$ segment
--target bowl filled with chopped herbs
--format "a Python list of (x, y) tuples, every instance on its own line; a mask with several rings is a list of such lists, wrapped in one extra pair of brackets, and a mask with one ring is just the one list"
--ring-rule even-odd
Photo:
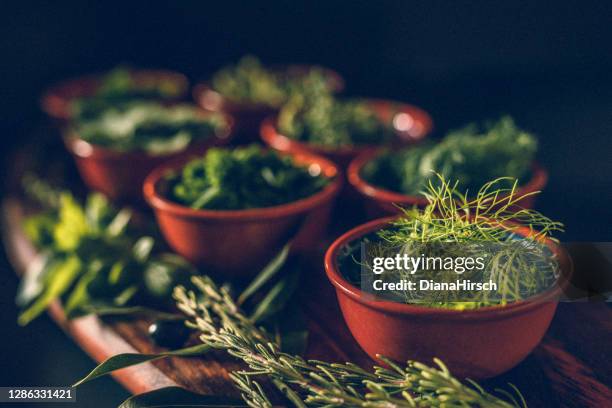
[(273, 148), (282, 151), (307, 151), (326, 156), (345, 168), (351, 159), (361, 152), (385, 145), (404, 145), (421, 141), (431, 130), (432, 122), (428, 114), (415, 106), (387, 100), (351, 98), (337, 98), (326, 88), (318, 77), (305, 77), (305, 85), (301, 91), (292, 93), (277, 115), (266, 119), (262, 124), (260, 132), (264, 142)]
[(273, 257), (289, 240), (294, 251), (310, 250), (318, 245), (327, 225), (330, 209), (341, 185), (337, 167), (325, 158), (310, 154), (283, 154), (254, 145), (235, 148), (212, 148), (203, 155), (187, 162), (183, 161), (160, 167), (148, 176), (144, 185), (145, 198), (153, 210), (162, 233), (170, 246), (178, 253), (208, 271), (229, 278), (241, 278), (250, 276)]
[(170, 105), (148, 102), (134, 104), (122, 110), (108, 109), (94, 119), (74, 121), (65, 132), (65, 144), (74, 157), (81, 177), (90, 188), (102, 192), (114, 200), (127, 201), (134, 203), (142, 201), (142, 185), (147, 174), (164, 162), (178, 159), (183, 156), (203, 152), (211, 146), (225, 143), (230, 137), (232, 129), (232, 118), (223, 114), (206, 112), (195, 106), (183, 104)]
[(165, 70), (135, 69), (120, 66), (105, 73), (89, 75), (61, 82), (48, 89), (41, 98), (41, 108), (51, 117), (61, 120), (90, 119), (95, 117), (110, 107), (117, 109), (135, 102), (152, 101), (175, 101), (185, 97), (188, 91), (189, 83), (185, 76), (177, 72)]
[(563, 230), (563, 225), (533, 210), (512, 208), (511, 202), (519, 197), (516, 192), (504, 187), (501, 179), (487, 183), (479, 190), (477, 202), (468, 200), (455, 183), (441, 178), (427, 189), (429, 204), (424, 208), (413, 207), (400, 215), (371, 221), (348, 232), (336, 240), (327, 251), (325, 259), (326, 273), (335, 289), (342, 313), (350, 331), (363, 350), (373, 358), (383, 354), (395, 361), (414, 359), (442, 358), (459, 377), (488, 378), (509, 370), (525, 358), (539, 343), (547, 330), (572, 271), (571, 262), (552, 234)]
[(529, 208), (533, 207), (535, 197), (532, 193), (542, 190), (547, 183), (547, 172), (534, 161), (537, 150), (537, 140), (532, 134), (519, 128), (510, 117), (503, 117), (499, 120), (480, 127), (474, 124), (459, 130), (451, 131), (438, 143), (426, 143), (409, 149), (397, 150), (386, 149), (364, 152), (350, 163), (347, 172), (347, 178), (352, 186), (364, 199), (367, 212), (371, 217), (401, 213), (400, 207), (425, 206), (429, 201), (420, 193), (425, 190), (429, 182), (436, 179), (438, 174), (457, 180), (461, 189), (467, 191), (469, 196), (475, 194), (480, 186), (490, 179), (501, 177), (508, 177), (507, 185), (513, 184), (513, 179), (518, 180), (517, 191), (522, 200), (514, 204)]
[(331, 69), (316, 66), (300, 65), (274, 66), (268, 67), (263, 65), (257, 57), (247, 55), (239, 60), (236, 64), (224, 67), (214, 73), (209, 81), (197, 84), (194, 88), (193, 95), (198, 104), (205, 110), (228, 113), (236, 118), (239, 142), (251, 142), (257, 139), (260, 123), (266, 117), (276, 112), (288, 99), (290, 94), (301, 91), (304, 86), (304, 77), (315, 77), (320, 80), (324, 87), (331, 92), (340, 92), (344, 87), (344, 82), (341, 76)]

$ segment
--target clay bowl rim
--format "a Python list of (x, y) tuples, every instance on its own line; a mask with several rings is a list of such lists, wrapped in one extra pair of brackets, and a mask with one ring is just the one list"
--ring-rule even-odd
[[(338, 264), (338, 254), (340, 249), (348, 243), (362, 237), (367, 234), (380, 229), (400, 216), (391, 216), (373, 220), (349, 230), (333, 242), (326, 252), (324, 260), (324, 264), (327, 277), (335, 288), (354, 301), (364, 306), (382, 313), (417, 318), (432, 318), (456, 321), (468, 320), (472, 321), (504, 319), (529, 312), (547, 303), (557, 303), (560, 295), (567, 286), (573, 273), (573, 264), (567, 252), (557, 244), (547, 238), (543, 241), (559, 258), (562, 272), (554, 286), (529, 298), (513, 302), (507, 305), (496, 305), (467, 310), (460, 310), (445, 308), (435, 308), (376, 299), (350, 283), (341, 275)], [(520, 226), (514, 232), (525, 237), (531, 232), (528, 227)]]
[[(352, 160), (347, 169), (347, 177), (350, 185), (354, 187), (359, 193), (378, 202), (387, 204), (403, 206), (409, 205), (425, 206), (428, 202), (426, 198), (415, 195), (408, 195), (386, 189), (370, 183), (361, 176), (361, 171), (366, 164), (384, 153), (384, 149), (377, 149), (363, 152)], [(536, 160), (531, 164), (532, 176), (528, 182), (517, 189), (516, 194), (521, 195), (531, 192), (540, 191), (544, 188), (548, 180), (548, 172)]]
[[(323, 155), (328, 154), (345, 155), (349, 156), (353, 155), (357, 155), (367, 152), (374, 151), (380, 148), (380, 144), (368, 144), (344, 146), (337, 146), (339, 147), (319, 145), (292, 139), (279, 132), (276, 125), (277, 115), (271, 115), (263, 120), (260, 126), (260, 136), (264, 143), (269, 146), (281, 151), (310, 151)], [(398, 141), (406, 143), (418, 143), (430, 135), (434, 127), (433, 121), (430, 115), (426, 111), (419, 107), (408, 103), (384, 99), (372, 98), (357, 98), (370, 105), (378, 112), (379, 116), (383, 116), (380, 111), (394, 106), (398, 106), (398, 113), (406, 113), (415, 118), (415, 122), (421, 123), (422, 129), (417, 135), (413, 136), (409, 135), (407, 140), (402, 140), (399, 134), (404, 133), (408, 133), (408, 131), (396, 131)]]
[(190, 159), (177, 161), (160, 166), (151, 172), (147, 177), (143, 185), (143, 191), (146, 202), (156, 211), (166, 212), (175, 216), (187, 218), (242, 221), (259, 220), (281, 218), (309, 211), (321, 204), (331, 200), (338, 194), (342, 186), (342, 179), (340, 170), (334, 163), (320, 156), (308, 153), (299, 152), (288, 154), (301, 164), (316, 164), (320, 166), (324, 176), (332, 181), (327, 186), (314, 194), (295, 201), (274, 206), (239, 210), (218, 210), (194, 209), (170, 200), (159, 192), (159, 182), (170, 172), (180, 170)]
[(222, 115), (227, 125), (225, 129), (219, 133), (204, 139), (193, 141), (182, 150), (161, 154), (152, 154), (143, 150), (139, 149), (123, 151), (91, 143), (79, 137), (78, 133), (74, 127), (70, 126), (65, 129), (63, 139), (68, 150), (74, 155), (80, 158), (87, 159), (107, 159), (148, 158), (158, 158), (171, 157), (178, 154), (183, 154), (192, 148), (202, 146), (224, 144), (228, 143), (234, 135), (235, 125), (235, 121), (231, 115), (220, 112), (211, 112), (195, 107), (202, 116), (218, 115)]
[[(221, 93), (213, 88), (209, 80), (197, 82), (194, 86), (192, 92), (192, 96), (196, 103), (206, 110), (217, 111), (222, 111), (226, 110), (230, 112), (239, 111), (266, 111), (278, 109), (280, 107), (271, 106), (263, 103), (245, 102), (232, 101)], [(272, 70), (285, 70), (288, 72), (292, 70), (296, 72), (302, 71), (306, 72), (310, 69), (315, 68), (321, 69), (327, 77), (331, 79), (331, 90), (334, 94), (342, 92), (345, 88), (345, 81), (341, 74), (333, 69), (316, 65), (300, 64), (290, 64), (288, 65), (271, 65)], [(209, 93), (219, 100), (220, 109), (211, 109), (204, 106), (200, 101), (205, 93)]]
[[(60, 119), (70, 119), (71, 115), (67, 110), (70, 102), (74, 99), (86, 96), (91, 95), (100, 84), (101, 78), (109, 71), (103, 72), (92, 73), (59, 81), (47, 88), (40, 97), (40, 106), (45, 113), (53, 118)], [(190, 87), (190, 82), (187, 76), (177, 71), (166, 69), (147, 69), (129, 68), (130, 74), (138, 78), (139, 76), (169, 80), (179, 84), (179, 92), (175, 95), (168, 98), (168, 100), (179, 100), (188, 95)]]

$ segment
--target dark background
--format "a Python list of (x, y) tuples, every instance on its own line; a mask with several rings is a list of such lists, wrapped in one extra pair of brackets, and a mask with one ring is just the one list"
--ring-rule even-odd
[[(11, 165), (9, 152), (23, 144), (45, 119), (37, 105), (40, 91), (56, 80), (113, 67), (117, 63), (128, 62), (137, 66), (177, 69), (194, 79), (205, 78), (219, 67), (251, 52), (267, 63), (305, 62), (325, 65), (337, 70), (347, 79), (347, 94), (394, 98), (420, 105), (433, 116), (437, 135), (471, 121), (494, 118), (505, 112), (514, 116), (519, 125), (536, 133), (541, 141), (539, 159), (550, 172), (550, 181), (539, 202), (539, 210), (567, 224), (566, 240), (610, 241), (612, 175), (612, 7), (609, 2), (458, 2), (358, 1), (212, 2), (97, 2), (72, 1), (68, 2), (22, 2), (3, 5), (0, 14), (0, 113), (0, 132), (3, 169)], [(24, 328), (16, 328), (13, 301), (16, 279), (5, 259), (0, 259), (0, 385), (67, 385), (93, 367), (93, 363), (45, 317)], [(108, 378), (79, 389), (80, 407), (113, 407), (128, 394)]]

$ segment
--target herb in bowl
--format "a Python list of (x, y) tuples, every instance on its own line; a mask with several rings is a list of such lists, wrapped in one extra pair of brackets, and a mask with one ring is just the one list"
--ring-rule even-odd
[(183, 150), (192, 143), (212, 137), (223, 135), (227, 130), (228, 124), (225, 118), (219, 114), (204, 114), (198, 108), (187, 105), (179, 105), (169, 106), (153, 103), (140, 103), (131, 106), (123, 111), (109, 110), (97, 118), (92, 120), (78, 122), (74, 127), (74, 132), (82, 139), (94, 145), (103, 147), (122, 152), (138, 150), (154, 155), (160, 155), (172, 153)]
[[(558, 280), (559, 267), (557, 255), (548, 245), (557, 242), (550, 234), (563, 230), (563, 224), (554, 221), (534, 210), (518, 208), (514, 205), (525, 197), (516, 193), (518, 182), (505, 187), (511, 180), (507, 178), (500, 178), (487, 183), (478, 190), (475, 198), (471, 199), (459, 190), (458, 183), (451, 183), (439, 175), (437, 181), (429, 183), (425, 195), (429, 203), (425, 208), (404, 209), (402, 214), (389, 224), (360, 240), (365, 245), (359, 273), (351, 265), (351, 257), (343, 263), (349, 280), (356, 282), (373, 269), (373, 259), (399, 256), (420, 257), (429, 256), (427, 267), (424, 258), (421, 264), (408, 272), (401, 268), (389, 270), (386, 279), (402, 279), (418, 281), (428, 280), (448, 284), (459, 279), (470, 282), (495, 282), (497, 290), (468, 289), (456, 290), (399, 290), (391, 293), (391, 300), (428, 306), (461, 310), (497, 305), (505, 305), (530, 298), (552, 288)], [(480, 260), (481, 267), (465, 268), (463, 264), (467, 258)]]
[(295, 92), (302, 92), (309, 81), (316, 80), (330, 92), (341, 86), (341, 81), (336, 74), (328, 70), (314, 66), (288, 66), (271, 69), (264, 66), (256, 57), (248, 55), (239, 60), (237, 64), (225, 67), (215, 73), (211, 81), (212, 88), (233, 103), (259, 105), (277, 108), (287, 101), (291, 94)]
[(533, 135), (517, 127), (511, 117), (503, 117), (497, 122), (481, 128), (473, 124), (460, 130), (452, 131), (439, 144), (428, 144), (397, 152), (389, 151), (366, 163), (361, 171), (361, 176), (369, 183), (393, 191), (408, 195), (417, 195), (436, 177), (435, 172), (449, 178), (458, 180), (460, 189), (476, 192), (478, 188), (489, 180), (501, 177), (507, 177), (518, 180), (521, 185), (530, 177), (530, 170), (537, 148), (537, 141)]
[(516, 204), (526, 197), (518, 192), (516, 181), (509, 188), (502, 186), (510, 180), (500, 179), (488, 183), (471, 199), (454, 183), (441, 178), (427, 187), (427, 207), (406, 209), (399, 217), (378, 219), (357, 227), (335, 241), (327, 251), (325, 259), (326, 274), (335, 288), (347, 326), (363, 350), (374, 359), (384, 349), (385, 355), (396, 361), (404, 361), (416, 355), (423, 359), (436, 357), (448, 363), (458, 376), (473, 378), (490, 378), (509, 370), (523, 360), (541, 341), (553, 317), (560, 296), (571, 275), (571, 267), (566, 254), (551, 235), (563, 229), (562, 225), (531, 209), (517, 208)]
[(287, 103), (282, 107), (278, 115), (277, 124), (280, 133), (292, 139), (320, 146), (334, 148), (358, 145), (371, 145), (389, 142), (395, 134), (391, 122), (385, 123), (369, 103), (365, 100), (353, 99), (336, 99), (319, 78), (311, 76), (305, 79), (305, 86), (293, 92)]
[(235, 65), (223, 68), (214, 74), (212, 78), (212, 85), (213, 89), (232, 101), (261, 104), (272, 106), (278, 106), (286, 99), (286, 93), (283, 84), (279, 77), (269, 69), (265, 68), (257, 58), (252, 56), (245, 56)]
[(236, 149), (214, 148), (207, 151), (204, 157), (191, 161), (184, 167), (179, 175), (175, 175), (171, 184), (170, 199), (196, 209), (238, 210), (243, 209), (268, 207), (287, 203), (307, 197), (321, 190), (330, 181), (321, 174), (312, 174), (308, 167), (303, 167), (296, 163), (293, 158), (253, 145)]
[(93, 94), (76, 98), (70, 102), (69, 107), (72, 119), (93, 119), (109, 109), (116, 110), (122, 110), (136, 102), (169, 100), (178, 98), (185, 90), (186, 84), (183, 78), (179, 79), (179, 74), (175, 74), (152, 71), (134, 71), (124, 67), (117, 67), (100, 78), (100, 82)]

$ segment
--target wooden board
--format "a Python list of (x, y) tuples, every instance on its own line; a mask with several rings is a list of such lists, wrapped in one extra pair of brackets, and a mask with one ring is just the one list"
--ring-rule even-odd
[[(612, 308), (605, 303), (583, 303), (562, 303), (544, 340), (531, 355), (510, 372), (482, 384), (489, 389), (497, 387), (507, 388), (508, 381), (514, 384), (522, 391), (530, 407), (601, 407), (612, 406), (612, 377), (610, 345), (612, 340)], [(229, 372), (241, 366), (219, 351), (200, 358), (181, 359), (172, 358), (121, 370), (114, 374), (115, 378), (132, 393), (139, 393), (170, 385), (179, 385), (200, 393), (234, 396), (238, 395), (228, 376)], [(372, 362), (353, 340), (341, 316), (332, 287), (324, 275), (320, 259), (308, 272), (307, 287), (302, 290), (301, 301), (306, 312), (310, 334), (306, 357), (334, 361), (353, 361), (365, 367), (371, 366)], [(67, 321), (58, 302), (49, 309), (50, 316), (73, 338), (75, 342), (98, 363), (118, 353), (131, 352), (148, 353), (162, 351), (150, 342), (146, 332), (149, 322), (145, 319), (120, 320), (90, 316)], [(21, 228), (24, 215), (24, 204), (16, 196), (5, 198), (2, 206), (3, 240), (12, 263), (18, 274), (22, 273), (35, 255), (35, 250), (25, 237)], [(580, 264), (575, 267), (580, 273)]]

